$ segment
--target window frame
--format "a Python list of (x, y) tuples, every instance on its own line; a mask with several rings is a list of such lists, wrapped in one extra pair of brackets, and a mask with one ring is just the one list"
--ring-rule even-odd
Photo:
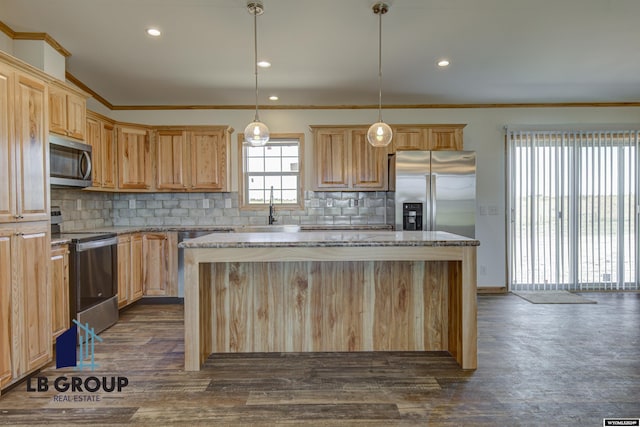
[[(300, 210), (304, 209), (304, 177), (305, 173), (304, 166), (304, 133), (276, 133), (270, 135), (270, 140), (266, 145), (273, 140), (277, 141), (284, 140), (297, 140), (298, 144), (298, 173), (297, 171), (298, 180), (297, 197), (298, 203), (290, 204), (274, 203), (274, 207), (287, 210)], [(247, 145), (244, 141), (244, 134), (239, 132), (237, 141), (238, 157), (238, 193), (239, 203), (238, 205), (240, 210), (262, 210), (268, 208), (269, 203), (259, 204), (248, 204), (246, 161), (246, 149)]]

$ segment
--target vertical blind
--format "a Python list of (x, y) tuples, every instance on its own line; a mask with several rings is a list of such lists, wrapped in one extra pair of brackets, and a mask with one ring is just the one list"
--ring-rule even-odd
[(638, 281), (639, 229), (638, 225), (639, 151), (639, 130), (613, 130), (591, 131), (507, 129), (508, 227), (509, 287), (513, 290), (639, 290)]

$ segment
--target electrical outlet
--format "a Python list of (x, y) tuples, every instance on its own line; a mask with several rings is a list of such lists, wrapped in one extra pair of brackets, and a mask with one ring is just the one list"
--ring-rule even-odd
[(82, 210), (82, 201), (81, 199), (77, 199), (76, 206), (77, 204), (77, 209), (78, 211)]
[(334, 206), (334, 202), (332, 198), (327, 198), (326, 201), (326, 207), (332, 207)]
[(480, 265), (479, 268), (479, 274), (481, 275), (485, 275), (487, 274), (486, 267), (485, 265)]
[(230, 209), (232, 206), (232, 200), (230, 199), (226, 199), (225, 198), (224, 203), (226, 209)]
[(129, 199), (129, 209), (135, 209), (136, 207), (136, 201), (135, 199), (131, 199), (130, 201)]
[(209, 199), (203, 199), (202, 202), (203, 209), (208, 209), (210, 207), (209, 203)]

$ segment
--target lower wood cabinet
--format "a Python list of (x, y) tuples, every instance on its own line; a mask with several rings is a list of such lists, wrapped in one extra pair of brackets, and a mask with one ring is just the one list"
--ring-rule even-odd
[(144, 296), (157, 296), (178, 297), (177, 280), (177, 233), (173, 232), (167, 232), (165, 233), (144, 233), (143, 241), (144, 277)]
[(28, 223), (0, 225), (0, 388), (23, 377), (48, 363), (52, 357), (51, 332), (51, 308), (52, 296), (50, 282), (50, 226), (48, 221)]
[(118, 305), (121, 309), (145, 296), (178, 297), (177, 282), (177, 232), (142, 232), (122, 235), (118, 236)]
[(118, 236), (117, 251), (118, 269), (117, 273), (118, 283), (118, 307), (121, 308), (125, 306), (129, 303), (129, 295), (131, 287), (131, 235), (123, 235)]
[(52, 309), (51, 329), (53, 341), (70, 327), (69, 296), (69, 252), (68, 245), (55, 246), (51, 250), (51, 262), (50, 267), (51, 275)]
[(143, 266), (142, 263), (142, 248), (143, 236), (138, 232), (133, 234), (127, 234), (118, 236), (117, 252), (118, 260), (118, 306), (121, 308), (138, 300), (142, 297)]
[(11, 382), (13, 376), (12, 371), (11, 319), (12, 303), (12, 270), (11, 266), (12, 262), (11, 249), (12, 234), (11, 230), (0, 229), (0, 389)]
[(139, 300), (143, 295), (143, 279), (144, 263), (145, 263), (143, 255), (143, 233), (137, 233), (131, 236), (131, 282), (130, 303)]

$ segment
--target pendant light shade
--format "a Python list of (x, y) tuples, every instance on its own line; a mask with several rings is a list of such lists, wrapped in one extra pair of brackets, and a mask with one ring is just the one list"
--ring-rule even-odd
[(244, 140), (252, 146), (264, 146), (269, 140), (270, 136), (268, 127), (263, 123), (258, 120), (256, 115), (256, 121), (252, 122), (248, 124), (244, 131)]
[(254, 17), (254, 63), (255, 85), (255, 114), (254, 121), (247, 125), (244, 132), (244, 139), (250, 146), (264, 146), (269, 140), (269, 130), (267, 126), (259, 120), (258, 107), (258, 64), (257, 45), (257, 16), (262, 14), (265, 10), (261, 1), (248, 1), (247, 5), (247, 9)]
[(387, 124), (381, 121), (370, 126), (367, 133), (367, 138), (370, 144), (376, 147), (382, 147), (386, 146), (391, 142), (393, 134), (391, 127)]
[(384, 3), (376, 3), (373, 7), (373, 12), (379, 16), (379, 60), (378, 75), (379, 97), (379, 113), (378, 122), (374, 123), (369, 129), (367, 133), (368, 142), (375, 147), (382, 147), (386, 146), (391, 142), (393, 134), (391, 127), (382, 121), (382, 115), (382, 15), (388, 12), (389, 6)]

